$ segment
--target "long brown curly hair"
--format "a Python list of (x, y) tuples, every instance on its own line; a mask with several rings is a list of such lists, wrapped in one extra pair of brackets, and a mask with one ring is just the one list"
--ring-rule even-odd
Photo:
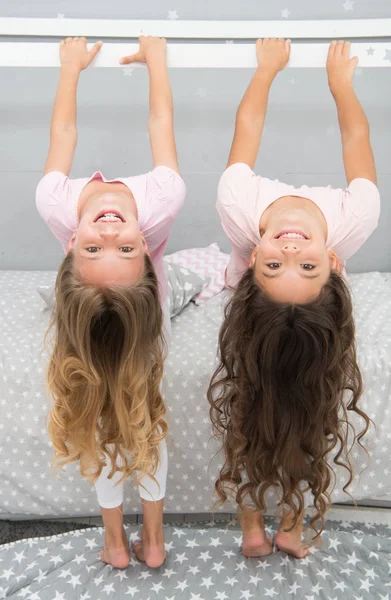
[[(80, 473), (94, 484), (105, 463), (104, 452), (109, 455), (112, 468), (109, 478), (118, 470), (123, 473), (121, 480), (135, 473), (137, 482), (145, 474), (153, 476), (156, 471), (159, 455), (158, 444), (167, 435), (167, 425), (164, 419), (165, 409), (160, 389), (163, 372), (165, 345), (162, 328), (163, 320), (156, 275), (150, 258), (146, 255), (144, 273), (140, 281), (131, 287), (117, 287), (97, 288), (81, 282), (74, 268), (74, 258), (71, 250), (62, 262), (57, 276), (55, 288), (56, 303), (49, 329), (55, 335), (48, 370), (48, 385), (54, 401), (49, 417), (48, 431), (54, 448), (54, 455), (51, 465), (52, 469), (80, 459)], [(116, 466), (117, 456), (123, 459), (122, 468)]]
[[(305, 509), (304, 493), (312, 491), (316, 513), (310, 522), (316, 539), (324, 528), (325, 514), (330, 506), (332, 488), (336, 482), (329, 454), (334, 453), (333, 463), (347, 469), (348, 480), (342, 489), (346, 492), (353, 478), (348, 435), (350, 429), (358, 445), (369, 428), (370, 419), (358, 406), (363, 387), (362, 377), (357, 363), (351, 294), (342, 276), (333, 271), (316, 300), (306, 305), (277, 303), (268, 297), (254, 278), (253, 270), (249, 268), (243, 276), (225, 308), (224, 320), (219, 335), (219, 363), (212, 377), (207, 394), (214, 433), (221, 441), (225, 460), (215, 486), (220, 505), (233, 495), (240, 509), (244, 507), (246, 496), (260, 512), (266, 510), (265, 493), (272, 486), (279, 492), (279, 505), (289, 507), (293, 514), (293, 529)], [(357, 435), (348, 418), (349, 410), (357, 413), (365, 422), (365, 428)], [(344, 390), (350, 397), (344, 399)]]

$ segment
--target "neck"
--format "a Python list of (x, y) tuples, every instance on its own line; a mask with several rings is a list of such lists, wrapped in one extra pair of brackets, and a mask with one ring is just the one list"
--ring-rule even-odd
[(266, 231), (277, 217), (281, 217), (286, 210), (292, 213), (292, 210), (297, 210), (306, 214), (309, 220), (313, 221), (313, 226), (320, 228), (324, 235), (325, 242), (326, 242), (328, 235), (327, 223), (323, 213), (317, 205), (309, 199), (296, 196), (285, 196), (278, 199), (269, 206), (263, 213), (259, 222), (259, 232), (262, 237)]

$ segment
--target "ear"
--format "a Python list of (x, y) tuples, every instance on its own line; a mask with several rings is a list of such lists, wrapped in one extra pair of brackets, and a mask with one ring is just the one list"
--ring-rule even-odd
[(331, 269), (339, 273), (342, 273), (343, 269), (343, 264), (341, 264), (339, 260), (337, 255), (335, 253), (330, 247), (328, 251)]
[(66, 254), (68, 254), (71, 249), (72, 251), (77, 235), (77, 229), (76, 229), (73, 234), (69, 242), (68, 246), (66, 250)]
[(144, 252), (149, 256), (150, 256), (150, 252), (146, 241), (143, 233), (141, 233), (141, 237), (142, 245)]
[(254, 268), (257, 256), (259, 250), (259, 246), (256, 246), (253, 251), (250, 258), (249, 265), (250, 268)]

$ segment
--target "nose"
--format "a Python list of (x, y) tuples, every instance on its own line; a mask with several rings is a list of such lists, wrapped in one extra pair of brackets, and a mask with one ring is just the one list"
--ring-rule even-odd
[(281, 247), (281, 251), (286, 254), (296, 254), (300, 252), (300, 248), (299, 245), (293, 242), (288, 242), (290, 243), (286, 243)]
[(112, 228), (106, 228), (108, 229), (103, 229), (100, 233), (101, 238), (109, 240), (110, 239), (117, 239), (119, 235), (119, 232)]

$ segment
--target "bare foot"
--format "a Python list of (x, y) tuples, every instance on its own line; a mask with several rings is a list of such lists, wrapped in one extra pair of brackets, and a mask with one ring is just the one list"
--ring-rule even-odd
[(249, 531), (243, 531), (243, 535), (242, 550), (243, 555), (247, 557), (263, 557), (268, 555), (272, 553), (273, 551), (272, 539), (265, 535), (264, 529), (254, 529)]
[(287, 553), (299, 559), (304, 558), (309, 555), (309, 547), (302, 542), (301, 530), (293, 530), (290, 532), (286, 532), (279, 530), (276, 536), (275, 541), (276, 545), (279, 550)]
[(122, 538), (122, 542), (114, 542), (106, 533), (104, 549), (100, 551), (100, 560), (105, 563), (110, 564), (115, 567), (124, 569), (130, 564), (130, 552), (129, 545), (124, 528), (123, 527)]
[(143, 531), (141, 541), (135, 541), (132, 546), (132, 548), (138, 560), (146, 563), (150, 568), (158, 568), (163, 564), (167, 555), (164, 545), (164, 537), (163, 532), (152, 540)]

